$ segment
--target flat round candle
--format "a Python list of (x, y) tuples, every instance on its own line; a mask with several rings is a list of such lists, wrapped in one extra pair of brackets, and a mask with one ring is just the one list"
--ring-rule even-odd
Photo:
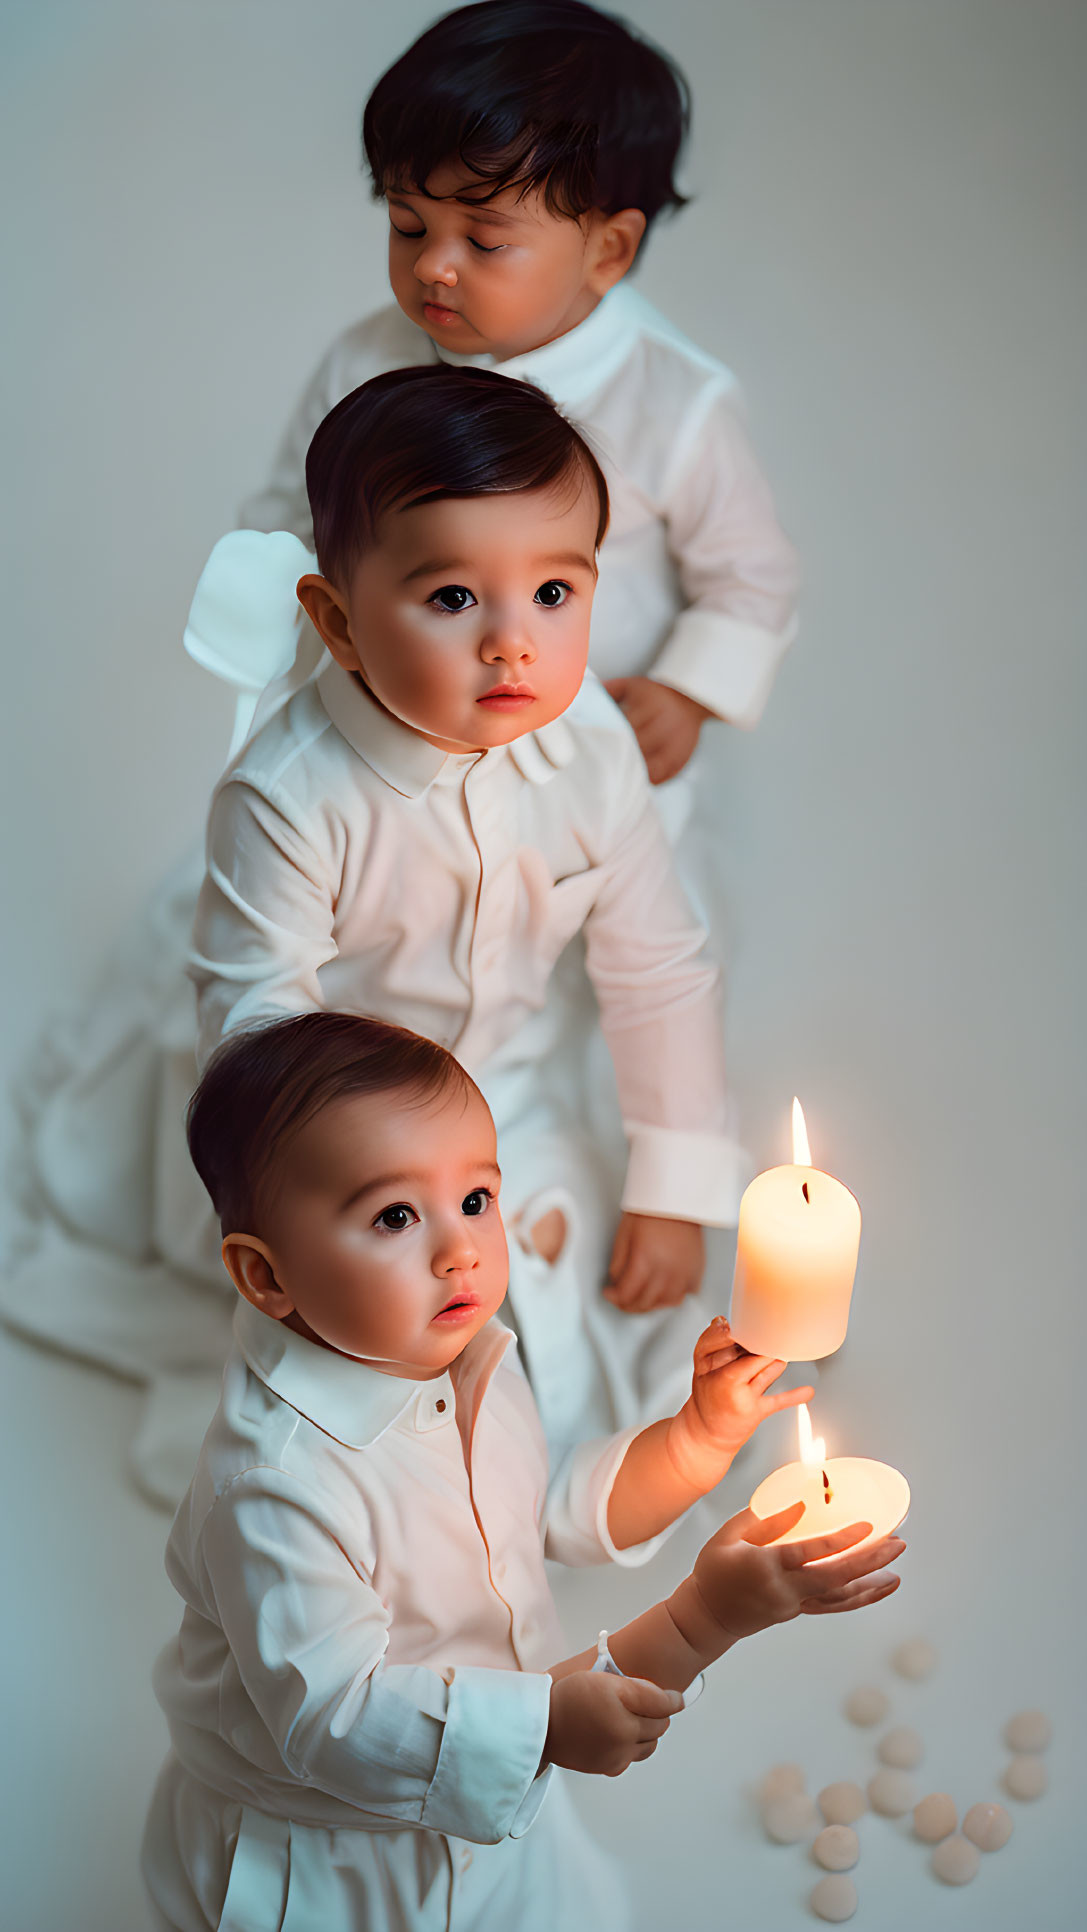
[(800, 1541), (863, 1521), (872, 1523), (872, 1531), (857, 1548), (879, 1541), (898, 1527), (907, 1514), (910, 1502), (909, 1486), (901, 1473), (878, 1461), (851, 1457), (837, 1457), (810, 1463), (797, 1460), (774, 1471), (760, 1483), (749, 1502), (753, 1513), (763, 1520), (801, 1501), (804, 1511), (794, 1526), (774, 1541), (780, 1543)]

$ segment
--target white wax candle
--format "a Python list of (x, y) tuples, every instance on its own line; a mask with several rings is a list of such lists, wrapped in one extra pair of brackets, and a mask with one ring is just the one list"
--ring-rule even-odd
[(852, 1457), (835, 1457), (813, 1464), (797, 1461), (773, 1471), (757, 1488), (750, 1501), (751, 1510), (763, 1520), (800, 1501), (805, 1507), (795, 1526), (774, 1540), (779, 1543), (794, 1542), (832, 1532), (862, 1520), (872, 1524), (872, 1533), (856, 1546), (862, 1548), (891, 1533), (904, 1519), (910, 1505), (910, 1488), (901, 1473), (878, 1461)]
[(729, 1320), (734, 1339), (751, 1352), (788, 1361), (817, 1359), (835, 1351), (845, 1338), (860, 1239), (861, 1217), (858, 1203), (843, 1183), (810, 1165), (799, 1102), (794, 1101), (794, 1163), (764, 1171), (748, 1186), (741, 1200), (734, 1279)]

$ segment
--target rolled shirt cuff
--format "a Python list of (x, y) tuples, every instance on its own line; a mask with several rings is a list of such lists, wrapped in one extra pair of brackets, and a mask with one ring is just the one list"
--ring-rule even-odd
[(733, 1140), (722, 1134), (683, 1131), (644, 1123), (623, 1122), (629, 1145), (628, 1166), (621, 1204), (624, 1211), (729, 1228), (736, 1226), (747, 1164), (746, 1152)]
[(743, 728), (752, 728), (761, 717), (782, 658), (795, 638), (798, 626), (795, 616), (780, 634), (721, 613), (691, 607), (681, 613), (666, 643), (648, 673), (651, 678), (686, 694), (721, 719)]
[(652, 1558), (672, 1533), (674, 1523), (644, 1542), (622, 1549), (616, 1547), (608, 1529), (608, 1506), (614, 1483), (631, 1442), (642, 1431), (640, 1422), (609, 1437), (584, 1442), (567, 1452), (549, 1491), (545, 1537), (545, 1554), (571, 1567), (610, 1561), (622, 1567), (638, 1568)]
[(545, 1796), (549, 1773), (537, 1774), (545, 1743), (549, 1717), (551, 1680), (546, 1674), (468, 1667), (452, 1670), (439, 1760), (425, 1800), (420, 1821), (424, 1827), (476, 1843), (491, 1844), (526, 1832)]

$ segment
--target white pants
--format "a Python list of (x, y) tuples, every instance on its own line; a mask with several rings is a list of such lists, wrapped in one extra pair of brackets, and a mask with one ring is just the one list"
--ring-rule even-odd
[(525, 1836), (483, 1846), (412, 1827), (378, 1832), (297, 1824), (220, 1797), (197, 1783), (171, 1757), (159, 1778), (144, 1834), (142, 1866), (159, 1932), (566, 1932), (566, 1928), (591, 1927), (593, 1932), (628, 1932), (629, 1917), (616, 1865), (584, 1832), (560, 1775), (552, 1773), (551, 1788)]

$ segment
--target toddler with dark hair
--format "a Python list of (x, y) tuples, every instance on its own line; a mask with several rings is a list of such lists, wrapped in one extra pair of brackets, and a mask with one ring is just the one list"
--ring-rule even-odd
[[(302, 463), (313, 430), (340, 397), (380, 371), (434, 357), (458, 366), (471, 363), (535, 382), (578, 417), (602, 457), (612, 501), (612, 526), (601, 556), (591, 662), (629, 715), (655, 785), (674, 778), (688, 764), (707, 716), (751, 727), (763, 709), (778, 664), (794, 634), (795, 561), (747, 438), (736, 379), (633, 291), (626, 279), (660, 213), (684, 205), (674, 175), (689, 123), (688, 89), (675, 63), (617, 16), (573, 0), (483, 0), (442, 17), (381, 77), (365, 108), (362, 140), (375, 196), (389, 207), (389, 279), (397, 302), (344, 332), (321, 362), (284, 436), (269, 487), (242, 507), (243, 525), (311, 537)], [(682, 786), (671, 792), (667, 815), (677, 825), (687, 807)]]
[(761, 1420), (811, 1392), (771, 1393), (783, 1364), (744, 1354), (717, 1322), (700, 1339), (680, 1412), (646, 1430), (584, 1444), (554, 1478), (510, 1332), (494, 1319), (505, 1291), (506, 1261), (494, 1128), (479, 1090), (442, 1047), (371, 1019), (324, 1011), (234, 1036), (213, 1059), (189, 1112), (192, 1155), (220, 1216), (224, 1259), (240, 1295), (220, 1402), (170, 1537), (166, 1568), (185, 1605), (179, 1634), (160, 1655), (154, 1680), (172, 1735), (144, 1834), (143, 1865), (157, 1925), (172, 1932), (500, 1932), (617, 1931), (628, 1923), (617, 1872), (585, 1833), (556, 1767), (614, 1776), (653, 1753), (699, 1673), (743, 1637), (804, 1612), (843, 1613), (890, 1595), (901, 1538), (865, 1541), (870, 1525), (774, 1544), (797, 1524), (800, 1505), (762, 1522), (747, 1509), (723, 1525), (670, 1596), (596, 1646), (566, 1658), (543, 1557), (574, 1564), (645, 1562), (677, 1516), (718, 1481)]
[[(728, 1223), (736, 1203), (735, 1149), (728, 1138), (717, 976), (676, 879), (633, 733), (585, 670), (598, 547), (608, 524), (608, 488), (592, 450), (538, 389), (487, 371), (436, 366), (379, 376), (340, 402), (316, 431), (307, 460), (320, 574), (297, 539), (240, 532), (220, 541), (198, 589), (189, 621), (209, 651), (229, 650), (233, 626), (300, 600), (328, 649), (323, 670), (270, 714), (228, 770), (213, 799), (190, 971), (198, 990), (199, 1054), (205, 1059), (225, 1033), (280, 1014), (327, 1006), (377, 1015), (425, 1034), (457, 1053), (489, 1098), (498, 1125), (514, 1234), (509, 1306), (553, 1449), (667, 1406), (705, 1316), (696, 1305), (681, 1320), (672, 1307), (699, 1288), (703, 1224)], [(561, 1019), (547, 995), (559, 955), (579, 933), (614, 1070), (626, 1143), (625, 1175), (613, 1180), (564, 1074)]]

